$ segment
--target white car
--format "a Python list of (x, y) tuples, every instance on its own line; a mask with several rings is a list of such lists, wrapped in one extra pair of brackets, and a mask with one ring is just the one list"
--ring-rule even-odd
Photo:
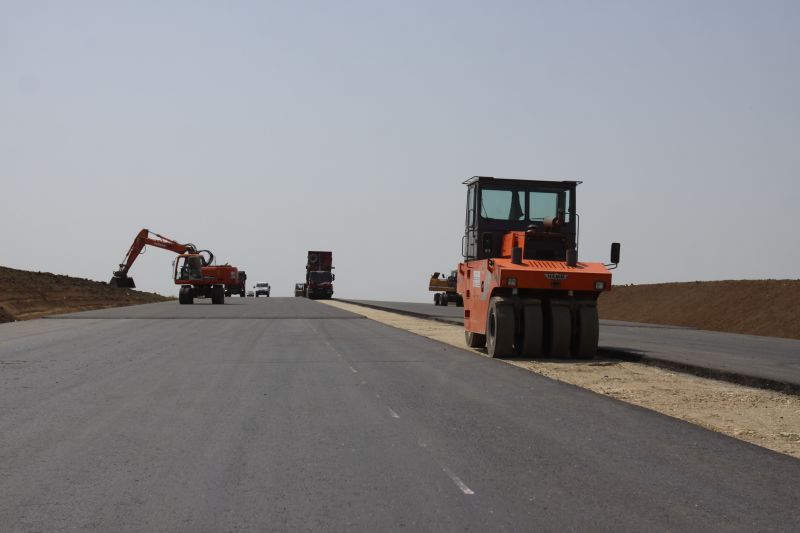
[(265, 282), (257, 282), (254, 287), (254, 297), (264, 296), (269, 297), (271, 288), (269, 284)]

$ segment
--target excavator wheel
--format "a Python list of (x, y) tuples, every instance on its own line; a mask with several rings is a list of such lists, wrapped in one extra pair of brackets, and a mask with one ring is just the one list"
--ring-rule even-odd
[(193, 296), (191, 287), (187, 286), (182, 286), (179, 291), (179, 304), (193, 304)]
[(594, 303), (580, 305), (577, 312), (577, 327), (576, 338), (573, 347), (572, 357), (579, 359), (590, 359), (594, 358), (597, 352), (599, 336), (599, 320), (597, 307)]
[(548, 311), (545, 323), (546, 341), (548, 355), (552, 357), (566, 357), (570, 355), (570, 351), (572, 336), (572, 322), (569, 306), (566, 302), (550, 301), (548, 304)]
[(515, 331), (514, 308), (512, 304), (501, 297), (493, 297), (490, 301), (487, 319), (486, 338), (486, 345), (489, 356), (497, 358), (513, 357), (514, 353), (514, 343)]
[(486, 335), (472, 332), (468, 331), (465, 331), (465, 340), (467, 345), (471, 348), (482, 348), (486, 346)]
[(529, 300), (524, 302), (522, 309), (522, 325), (523, 329), (522, 333), (521, 356), (528, 358), (534, 358), (541, 357), (544, 352), (544, 337), (543, 316), (541, 304), (540, 300)]
[(214, 285), (211, 290), (211, 294), (212, 304), (224, 304), (224, 300), (225, 296), (224, 287), (220, 285)]
[(463, 297), (460, 295), (459, 294), (456, 298), (456, 306), (458, 307), (462, 307), (464, 306)]
[(437, 306), (441, 305), (440, 304), (441, 294), (439, 293), (435, 293), (434, 296), (434, 304)]
[(448, 306), (449, 302), (449, 297), (447, 293), (441, 293), (440, 301), (440, 305), (444, 306)]

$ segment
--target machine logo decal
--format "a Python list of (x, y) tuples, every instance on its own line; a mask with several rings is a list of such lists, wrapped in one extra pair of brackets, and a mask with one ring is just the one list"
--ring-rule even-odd
[(568, 276), (567, 274), (559, 273), (545, 273), (545, 277), (550, 280), (557, 281), (559, 281), (566, 280)]
[(479, 288), (480, 286), (480, 276), (481, 272), (480, 270), (477, 270), (473, 271), (473, 287)]

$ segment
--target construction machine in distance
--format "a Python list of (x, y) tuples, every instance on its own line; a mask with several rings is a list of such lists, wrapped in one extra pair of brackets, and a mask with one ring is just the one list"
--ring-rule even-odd
[(173, 263), (173, 275), (174, 283), (181, 286), (179, 292), (179, 304), (192, 304), (195, 297), (210, 297), (213, 304), (224, 304), (226, 286), (238, 287), (239, 279), (239, 272), (237, 268), (226, 264), (221, 266), (215, 265), (214, 256), (209, 250), (199, 250), (194, 244), (188, 243), (183, 244), (143, 228), (135, 238), (122, 263), (119, 265), (120, 269), (114, 272), (109, 284), (116, 287), (135, 288), (134, 280), (127, 275), (135, 261), (148, 245), (174, 252), (179, 254)]
[(611, 269), (619, 263), (620, 243), (612, 243), (610, 264), (583, 262), (578, 260), (578, 215), (576, 209), (576, 191), (579, 181), (541, 181), (500, 179), (476, 176), (465, 181), (467, 192), (465, 234), (462, 240), (463, 262), (459, 264), (457, 275), (457, 291), (463, 297), (465, 337), (467, 344), (474, 348), (485, 347), (491, 357), (557, 357), (592, 358), (597, 353), (599, 330), (597, 300), (600, 294), (611, 289)]
[(237, 294), (241, 297), (246, 297), (246, 284), (247, 276), (245, 271), (239, 270), (238, 273), (238, 277), (236, 282), (232, 284), (225, 284), (225, 296), (228, 297), (232, 296), (233, 294)]
[(328, 299), (332, 298), (333, 292), (333, 282), (335, 277), (332, 273), (332, 251), (308, 251), (306, 270), (305, 297), (312, 299)]
[(446, 306), (452, 303), (459, 307), (463, 306), (463, 300), (458, 293), (456, 283), (457, 277), (455, 269), (448, 277), (438, 272), (433, 273), (429, 281), (429, 291), (435, 292), (434, 297), (434, 304), (438, 306)]

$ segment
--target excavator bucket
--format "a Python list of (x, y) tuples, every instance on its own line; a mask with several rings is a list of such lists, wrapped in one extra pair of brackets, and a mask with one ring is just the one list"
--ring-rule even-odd
[(135, 288), (135, 284), (133, 278), (127, 276), (123, 276), (113, 275), (110, 281), (109, 285), (113, 287), (124, 288)]

